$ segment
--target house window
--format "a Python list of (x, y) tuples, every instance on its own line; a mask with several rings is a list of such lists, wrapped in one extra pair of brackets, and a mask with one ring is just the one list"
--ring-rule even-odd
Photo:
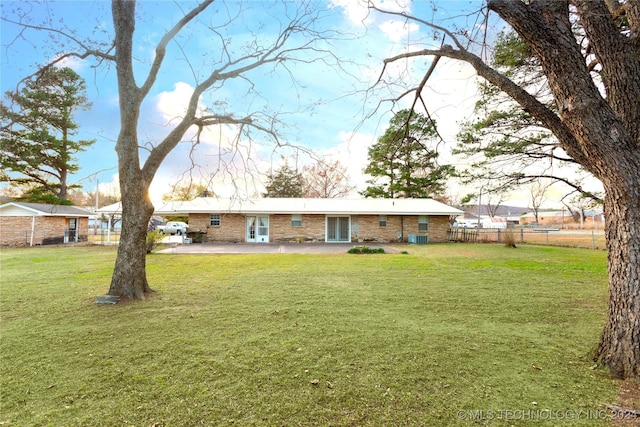
[(221, 219), (220, 214), (211, 214), (210, 217), (210, 226), (220, 226), (221, 224)]
[(428, 231), (428, 217), (426, 216), (419, 216), (418, 219), (418, 231)]
[(302, 225), (302, 215), (296, 214), (292, 215), (291, 216), (291, 226), (294, 227), (301, 227)]
[(387, 225), (387, 216), (385, 215), (380, 215), (379, 218), (379, 226), (382, 227), (386, 227)]

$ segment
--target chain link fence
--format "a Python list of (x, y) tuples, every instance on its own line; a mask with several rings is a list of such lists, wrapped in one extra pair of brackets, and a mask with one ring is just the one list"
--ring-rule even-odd
[(1, 245), (5, 247), (25, 247), (49, 245), (58, 245), (82, 243), (89, 241), (89, 234), (91, 230), (85, 229), (71, 229), (67, 228), (39, 230), (23, 229), (8, 229), (4, 226), (1, 233)]
[(525, 228), (487, 229), (483, 228), (479, 229), (455, 227), (449, 230), (448, 237), (448, 241), (455, 242), (487, 242), (500, 243), (504, 242), (507, 233), (512, 233), (515, 243), (584, 248), (599, 250), (606, 250), (606, 245), (605, 235), (603, 231), (587, 230), (566, 230), (550, 228), (535, 228), (531, 229)]

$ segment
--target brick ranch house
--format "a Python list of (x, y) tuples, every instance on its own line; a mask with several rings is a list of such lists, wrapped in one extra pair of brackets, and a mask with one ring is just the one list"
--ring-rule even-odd
[[(211, 197), (184, 202), (162, 202), (155, 204), (154, 215), (167, 216), (188, 216), (189, 235), (200, 234), (204, 241), (261, 243), (280, 242), (396, 242), (429, 243), (446, 242), (452, 218), (463, 212), (432, 199), (321, 199), (287, 198), (227, 199)], [(103, 213), (117, 214), (119, 206), (113, 205), (97, 210)]]
[(60, 244), (87, 240), (89, 217), (93, 215), (87, 210), (72, 206), (40, 204), (36, 203), (8, 202), (0, 206), (0, 247), (25, 247), (39, 245)]

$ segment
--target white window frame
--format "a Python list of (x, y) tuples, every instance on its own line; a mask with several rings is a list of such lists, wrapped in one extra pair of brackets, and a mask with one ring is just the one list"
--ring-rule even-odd
[(300, 214), (292, 214), (291, 217), (291, 227), (295, 227), (297, 228), (302, 227), (302, 215)]
[(387, 216), (385, 215), (379, 215), (379, 227), (386, 227), (387, 225)]
[[(210, 213), (210, 221), (209, 225), (213, 227), (217, 227), (221, 226), (221, 215), (212, 213), (211, 215)], [(215, 223), (216, 221), (217, 223), (217, 224)], [(217, 220), (216, 218), (217, 216)]]
[(422, 216), (418, 216), (418, 231), (421, 232), (425, 232), (429, 230), (429, 217), (425, 215), (420, 215)]

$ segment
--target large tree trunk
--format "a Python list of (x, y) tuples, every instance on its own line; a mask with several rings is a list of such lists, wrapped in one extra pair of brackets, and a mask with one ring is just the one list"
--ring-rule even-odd
[(116, 146), (118, 158), (120, 188), (122, 199), (122, 231), (113, 276), (108, 294), (128, 299), (143, 299), (145, 294), (152, 291), (149, 287), (146, 276), (146, 235), (150, 218), (153, 212), (153, 206), (149, 200), (148, 193), (149, 181), (141, 169), (138, 148), (137, 127), (141, 101), (140, 89), (136, 86), (132, 62), (132, 41), (135, 25), (135, 2), (129, 1), (113, 0), (112, 8), (116, 39), (116, 49), (121, 125)]
[[(489, 6), (512, 25), (539, 58), (556, 102), (561, 124), (556, 123), (543, 109), (534, 107), (528, 110), (552, 129), (565, 151), (602, 181), (606, 192), (605, 207), (609, 281), (609, 297), (608, 316), (596, 357), (617, 378), (640, 378), (640, 59), (633, 41), (620, 33), (603, 2), (572, 0), (602, 69), (601, 76), (608, 96), (602, 97), (586, 66), (585, 60), (573, 34), (568, 1), (552, 0), (526, 3), (506, 0), (489, 0)], [(631, 26), (634, 36), (638, 28)]]
[[(618, 378), (640, 377), (640, 187), (636, 185), (629, 185), (616, 177), (616, 185), (607, 187), (605, 203), (606, 236), (608, 253), (609, 289), (609, 300), (607, 321), (596, 356), (600, 363), (609, 368), (612, 376)], [(636, 175), (635, 182), (640, 180), (637, 176), (640, 171), (636, 171), (631, 174)]]
[[(146, 236), (148, 229), (148, 224), (154, 209), (147, 195), (148, 186), (139, 180), (130, 180), (125, 176), (120, 175), (121, 188), (126, 188), (126, 192), (122, 196), (122, 231), (114, 270), (108, 294), (128, 299), (144, 299), (145, 294), (153, 292), (147, 281), (146, 272), (146, 255), (147, 251)], [(125, 184), (121, 181), (130, 181)]]

